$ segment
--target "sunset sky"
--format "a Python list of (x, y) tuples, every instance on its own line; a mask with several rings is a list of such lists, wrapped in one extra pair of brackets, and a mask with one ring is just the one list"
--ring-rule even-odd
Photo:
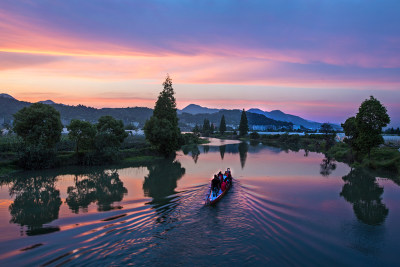
[(35, 101), (50, 99), (56, 102), (75, 105), (80, 104), (97, 107), (125, 107), (142, 106), (153, 107), (167, 73), (172, 77), (179, 109), (193, 103), (212, 108), (258, 108), (268, 111), (277, 109), (315, 121), (339, 123), (356, 113), (361, 102), (372, 94), (387, 107), (393, 126), (400, 127), (400, 0), (317, 0), (235, 1), (231, 0), (199, 1), (67, 0), (32, 1), (0, 0), (0, 93), (7, 93), (20, 100)]

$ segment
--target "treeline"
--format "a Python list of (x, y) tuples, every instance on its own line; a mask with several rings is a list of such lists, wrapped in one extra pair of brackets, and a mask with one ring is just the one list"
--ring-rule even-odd
[[(103, 108), (99, 109), (82, 105), (72, 106), (61, 104), (51, 104), (50, 106), (57, 110), (60, 114), (61, 119), (65, 124), (69, 123), (72, 119), (76, 119), (88, 121), (95, 123), (103, 116), (112, 116), (118, 120), (122, 120), (126, 125), (132, 122), (137, 122), (142, 126), (152, 114), (153, 110), (149, 108), (141, 107), (113, 108)], [(13, 115), (24, 107), (28, 107), (33, 104), (31, 103), (8, 98), (0, 98), (0, 114), (8, 121), (13, 119)]]
[[(60, 114), (56, 109), (49, 105), (39, 103), (35, 103), (18, 111), (14, 116), (13, 130), (21, 140), (20, 145), (17, 149), (17, 162), (19, 166), (25, 169), (40, 169), (54, 167), (58, 165), (60, 160), (66, 159), (57, 154), (61, 139), (62, 127), (60, 118)], [(88, 165), (97, 164), (101, 162), (110, 162), (118, 155), (118, 151), (123, 141), (128, 135), (125, 131), (121, 120), (117, 120), (110, 116), (101, 116), (96, 124), (91, 124), (90, 122), (78, 120), (72, 120), (67, 127), (69, 131), (68, 136), (71, 141), (75, 144), (76, 157), (77, 163)]]
[(310, 151), (323, 152), (328, 159), (333, 159), (347, 163), (356, 168), (360, 166), (380, 171), (400, 174), (400, 153), (397, 148), (384, 145), (384, 141), (382, 135), (382, 128), (391, 122), (385, 107), (375, 98), (372, 96), (362, 102), (356, 115), (347, 119), (342, 125), (346, 136), (343, 142), (334, 142), (335, 135), (331, 130), (328, 124), (320, 126), (324, 135), (307, 135), (303, 136), (295, 135), (272, 135), (260, 136), (257, 134), (250, 134), (250, 138), (255, 141), (260, 141), (266, 144), (296, 151), (300, 149), (304, 149), (306, 154)]
[(396, 135), (400, 135), (400, 130), (399, 126), (397, 129), (395, 129), (392, 127), (393, 128), (389, 128), (384, 131), (385, 134)]
[[(180, 123), (185, 124), (193, 123), (198, 125), (198, 127), (204, 124), (204, 120), (208, 120), (209, 122), (215, 126), (220, 124), (220, 121), (223, 115), (227, 125), (239, 125), (242, 111), (238, 110), (221, 110), (215, 113), (209, 114), (195, 114), (195, 115), (187, 113), (183, 113), (179, 115)], [(249, 112), (246, 112), (247, 119), (249, 125), (266, 125), (273, 126), (279, 128), (292, 128), (293, 124), (289, 122), (278, 121), (268, 118), (263, 115)]]

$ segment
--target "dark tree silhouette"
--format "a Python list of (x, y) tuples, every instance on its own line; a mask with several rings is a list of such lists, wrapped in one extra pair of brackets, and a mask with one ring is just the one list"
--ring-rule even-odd
[(336, 165), (335, 161), (331, 158), (329, 157), (325, 157), (320, 165), (320, 174), (325, 177), (330, 175), (332, 171), (336, 169)]
[(243, 108), (241, 115), (241, 117), (239, 127), (239, 134), (240, 136), (244, 136), (247, 135), (248, 131), (249, 131), (248, 122), (245, 110)]
[(249, 145), (245, 142), (243, 142), (239, 144), (238, 147), (240, 159), (242, 170), (245, 166), (246, 161), (247, 157), (248, 147)]
[(381, 225), (385, 220), (389, 211), (385, 204), (383, 203), (381, 197), (384, 191), (383, 187), (379, 186), (374, 177), (364, 170), (360, 169), (352, 169), (349, 174), (341, 178), (346, 182), (343, 186), (342, 191), (340, 194), (347, 201), (353, 204), (353, 209), (357, 218), (364, 223), (370, 225)]
[(181, 166), (180, 162), (170, 159), (166, 159), (152, 165), (148, 167), (149, 173), (144, 179), (143, 186), (144, 195), (148, 197), (152, 197), (154, 199), (148, 204), (154, 204), (156, 208), (164, 205), (169, 203), (171, 200), (168, 196), (175, 194), (175, 189), (177, 186), (177, 182), (185, 173), (185, 169)]
[(14, 202), (9, 207), (11, 218), (10, 222), (29, 227), (28, 228), (27, 234), (43, 233), (46, 231), (41, 231), (43, 225), (52, 221), (58, 218), (59, 210), (62, 203), (59, 190), (56, 190), (55, 185), (56, 177), (51, 177), (37, 176), (39, 177), (21, 178), (17, 178), (13, 179), (11, 188), (10, 189), (10, 196), (15, 196)]
[(119, 178), (119, 176), (116, 170), (108, 172), (103, 171), (94, 173), (85, 176), (81, 181), (77, 175), (75, 181), (75, 186), (68, 187), (67, 191), (68, 195), (66, 201), (71, 210), (77, 214), (80, 210), (87, 211), (88, 206), (92, 203), (97, 202), (99, 212), (100, 211), (105, 211), (113, 209), (112, 203), (122, 201), (123, 197), (128, 192)]
[(153, 116), (146, 123), (144, 127), (146, 138), (151, 144), (157, 148), (159, 152), (167, 156), (172, 154), (179, 149), (180, 145), (181, 135), (180, 129), (178, 126), (178, 121), (175, 97), (171, 79), (168, 74), (163, 84), (164, 89), (160, 93), (154, 109)]
[(226, 129), (226, 124), (225, 117), (226, 116), (222, 115), (219, 128), (220, 134), (223, 135), (225, 133)]
[(224, 158), (224, 157), (226, 149), (226, 145), (222, 145), (224, 146), (219, 146), (219, 149), (222, 161)]

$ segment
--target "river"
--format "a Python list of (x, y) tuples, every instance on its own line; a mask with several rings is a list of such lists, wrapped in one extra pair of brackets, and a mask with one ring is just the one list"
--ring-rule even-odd
[[(376, 177), (363, 169), (351, 169), (348, 165), (325, 158), (323, 154), (303, 151), (286, 151), (263, 145), (214, 140), (209, 144), (179, 151), (175, 160), (163, 160), (145, 167), (120, 166), (69, 168), (36, 172), (22, 172), (2, 181), (0, 192), (0, 266), (41, 265), (45, 266), (106, 265), (170, 266), (174, 265), (207, 266), (224, 264), (262, 266), (309, 265), (393, 266), (398, 264), (398, 245), (400, 241), (400, 187), (390, 179)], [(204, 201), (213, 173), (230, 167), (234, 178), (232, 188), (221, 201), (214, 206), (205, 206)]]

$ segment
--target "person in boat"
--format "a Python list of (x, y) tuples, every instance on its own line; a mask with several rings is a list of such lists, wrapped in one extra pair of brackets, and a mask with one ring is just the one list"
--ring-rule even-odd
[(215, 174), (213, 180), (212, 178), (211, 186), (213, 194), (213, 196), (216, 196), (217, 195), (220, 188), (220, 180), (218, 176), (216, 175)]
[(224, 182), (223, 181), (223, 175), (221, 171), (218, 173), (219, 180), (220, 178), (220, 183)]
[(229, 172), (226, 178), (227, 183), (231, 184), (232, 182), (232, 177), (230, 172)]
[(221, 190), (224, 191), (226, 190), (226, 186), (227, 184), (224, 180), (221, 184)]

